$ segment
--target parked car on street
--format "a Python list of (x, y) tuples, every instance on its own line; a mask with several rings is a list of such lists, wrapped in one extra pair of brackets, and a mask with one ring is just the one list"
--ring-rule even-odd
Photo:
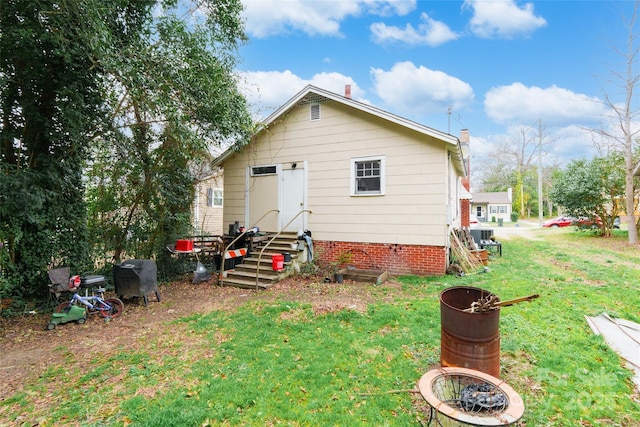
[(573, 223), (577, 221), (577, 219), (572, 217), (559, 216), (559, 217), (552, 219), (543, 222), (543, 227), (564, 227), (572, 225)]
[(578, 218), (574, 224), (579, 228), (584, 229), (598, 229), (602, 228), (603, 224), (600, 218), (597, 216), (593, 218), (591, 217), (582, 217)]
[(592, 218), (586, 217), (582, 217), (578, 218), (572, 217), (559, 216), (559, 217), (545, 221), (543, 224), (543, 227), (565, 227), (569, 226), (574, 225), (580, 228), (599, 228), (602, 226), (602, 222), (599, 217)]

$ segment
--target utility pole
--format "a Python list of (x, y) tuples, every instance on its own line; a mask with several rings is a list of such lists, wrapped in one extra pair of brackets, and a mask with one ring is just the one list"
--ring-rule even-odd
[(539, 120), (539, 129), (538, 153), (538, 195), (539, 227), (542, 228), (543, 220), (543, 204), (542, 191), (543, 193), (542, 184), (542, 138), (542, 123), (540, 118)]

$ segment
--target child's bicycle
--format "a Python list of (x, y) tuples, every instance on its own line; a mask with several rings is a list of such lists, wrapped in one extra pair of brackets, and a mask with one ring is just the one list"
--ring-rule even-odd
[[(119, 298), (104, 298), (104, 293), (105, 289), (102, 287), (92, 287), (92, 295), (88, 295), (87, 289), (85, 289), (85, 297), (76, 292), (80, 288), (81, 280), (79, 276), (75, 276), (70, 279), (69, 291), (75, 291), (70, 301), (62, 303), (55, 309), (55, 313), (66, 313), (74, 318), (68, 320), (75, 320), (83, 324), (87, 317), (77, 313), (77, 309), (73, 314), (73, 309), (81, 306), (85, 306), (88, 313), (98, 313), (106, 319), (119, 317), (124, 312), (124, 304)], [(47, 329), (54, 329), (57, 323), (53, 321), (48, 324)], [(62, 319), (59, 323), (65, 323), (66, 319)]]

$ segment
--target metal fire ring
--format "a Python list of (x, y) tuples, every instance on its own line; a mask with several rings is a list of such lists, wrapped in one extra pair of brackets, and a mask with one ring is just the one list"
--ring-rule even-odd
[[(419, 382), (418, 387), (422, 395), (431, 407), (431, 414), (430, 421), (435, 419), (439, 426), (438, 413), (465, 424), (479, 426), (495, 426), (510, 425), (518, 421), (524, 413), (524, 402), (515, 390), (503, 381), (490, 375), (473, 369), (453, 367), (443, 367), (429, 371), (423, 375)], [(465, 400), (465, 394), (475, 394), (477, 400), (470, 402)], [(480, 386), (485, 387), (487, 391), (481, 392), (477, 391)], [(475, 391), (469, 392), (470, 388)]]

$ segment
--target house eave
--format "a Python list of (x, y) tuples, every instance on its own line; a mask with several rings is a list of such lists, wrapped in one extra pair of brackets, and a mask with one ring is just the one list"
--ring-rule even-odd
[[(355, 109), (380, 118), (427, 136), (446, 142), (448, 151), (452, 153), (457, 168), (467, 176), (467, 171), (463, 160), (459, 139), (454, 136), (405, 118), (401, 117), (378, 108), (314, 86), (309, 84), (286, 103), (269, 115), (260, 125), (254, 134), (255, 136), (268, 127), (312, 92), (328, 99), (351, 107)], [(235, 150), (232, 146), (214, 160), (213, 165), (217, 167), (221, 165), (234, 154)]]

